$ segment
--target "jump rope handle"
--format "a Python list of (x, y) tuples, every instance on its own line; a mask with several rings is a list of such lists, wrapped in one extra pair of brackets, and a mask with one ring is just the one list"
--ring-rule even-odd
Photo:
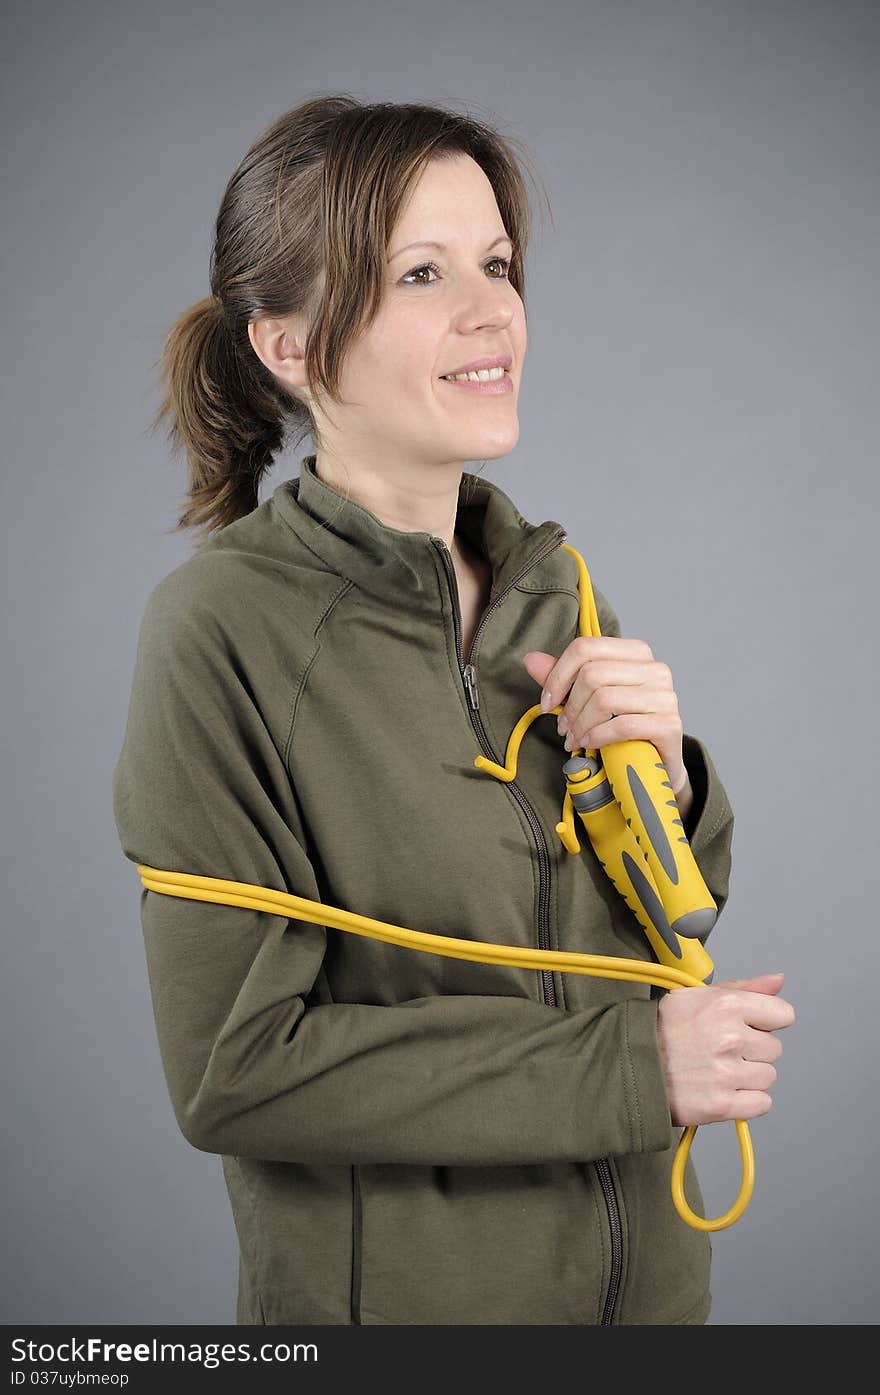
[(697, 937), (711, 929), (717, 917), (717, 906), (706, 886), (683, 831), (683, 825), (667, 773), (655, 747), (645, 740), (625, 740), (603, 748), (601, 756), (595, 751), (573, 756), (562, 766), (567, 786), (562, 820), (555, 828), (568, 852), (579, 852), (572, 810), (577, 811), (601, 866), (644, 930), (658, 960), (708, 983), (714, 974), (714, 963)]

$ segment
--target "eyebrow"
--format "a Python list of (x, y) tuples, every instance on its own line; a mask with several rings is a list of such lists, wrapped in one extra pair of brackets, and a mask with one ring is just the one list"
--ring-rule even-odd
[[(422, 246), (427, 247), (433, 247), (443, 251), (447, 250), (447, 244), (435, 241), (425, 240), (406, 245), (390, 255), (388, 259), (390, 262), (403, 253), (413, 248)], [(485, 250), (491, 250), (500, 243), (505, 241), (510, 242), (512, 248), (515, 245), (512, 239), (506, 233), (498, 236)]]

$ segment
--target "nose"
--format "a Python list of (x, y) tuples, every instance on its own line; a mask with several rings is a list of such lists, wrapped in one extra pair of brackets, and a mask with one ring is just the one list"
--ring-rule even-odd
[(515, 310), (513, 299), (504, 289), (507, 285), (506, 278), (500, 279), (495, 286), (484, 272), (480, 271), (462, 288), (459, 312), (457, 319), (459, 329), (467, 334), (484, 326), (504, 327), (510, 324)]

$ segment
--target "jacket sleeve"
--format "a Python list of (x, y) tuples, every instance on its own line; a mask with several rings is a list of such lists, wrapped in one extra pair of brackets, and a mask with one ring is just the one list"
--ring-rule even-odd
[[(634, 997), (609, 1007), (569, 1012), (522, 996), (436, 995), (389, 1005), (308, 1002), (327, 947), (327, 927), (267, 912), (167, 895), (140, 887), (140, 907), (151, 994), (164, 1073), (178, 1126), (192, 1146), (208, 1152), (314, 1164), (390, 1163), (488, 1165), (543, 1163), (670, 1148), (673, 1134), (656, 1039), (656, 1001)], [(113, 771), (113, 809), (123, 852), (133, 863), (247, 882), (318, 900), (316, 876), (306, 852), (287, 768), (254, 698), (250, 684), (209, 604), (181, 606), (161, 581), (148, 600), (139, 634), (124, 741)]]
[[(716, 924), (728, 899), (731, 869), (734, 814), (727, 794), (706, 744), (698, 736), (684, 732), (681, 751), (693, 791), (693, 803), (683, 824), (695, 860), (706, 884), (717, 905)], [(594, 584), (593, 591), (602, 635), (621, 636), (619, 618), (605, 595)], [(706, 942), (711, 930), (699, 937), (702, 943)]]

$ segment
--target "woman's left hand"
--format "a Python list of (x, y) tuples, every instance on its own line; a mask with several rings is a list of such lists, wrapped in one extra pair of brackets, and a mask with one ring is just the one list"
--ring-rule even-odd
[(597, 749), (623, 739), (645, 739), (653, 744), (661, 756), (674, 793), (686, 789), (688, 777), (683, 758), (683, 728), (670, 667), (665, 663), (655, 660), (650, 645), (639, 639), (611, 636), (577, 636), (557, 659), (539, 651), (531, 651), (523, 657), (528, 674), (542, 687), (541, 708), (546, 712), (564, 703), (558, 722), (560, 734), (566, 736), (566, 749)]

